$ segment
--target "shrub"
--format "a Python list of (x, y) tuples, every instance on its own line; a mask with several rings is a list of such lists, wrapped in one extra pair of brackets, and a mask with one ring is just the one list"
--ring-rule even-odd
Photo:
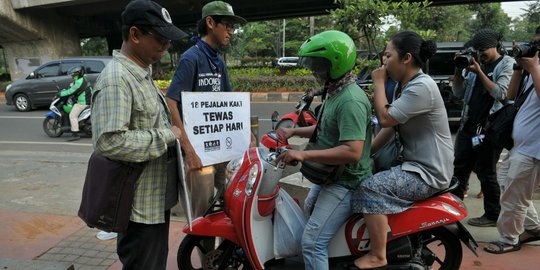
[(236, 76), (231, 79), (234, 91), (249, 91), (253, 92), (262, 91), (305, 91), (306, 89), (319, 87), (319, 86), (315, 79), (311, 76), (259, 76), (255, 77), (249, 76)]
[(154, 82), (158, 87), (159, 88), (163, 91), (166, 91), (168, 88), (171, 82), (171, 80), (154, 80)]

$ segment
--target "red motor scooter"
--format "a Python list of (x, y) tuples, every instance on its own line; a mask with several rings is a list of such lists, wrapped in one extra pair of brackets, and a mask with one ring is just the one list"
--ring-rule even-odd
[(307, 90), (302, 96), (300, 100), (296, 105), (296, 110), (292, 112), (283, 115), (279, 119), (276, 125), (276, 129), (283, 128), (300, 127), (304, 127), (314, 125), (317, 123), (317, 108), (314, 113), (310, 108), (313, 101), (314, 97), (321, 94), (319, 91)]
[[(303, 268), (300, 257), (282, 260), (274, 257), (274, 211), (280, 187), (278, 183), (285, 166), (283, 162), (275, 162), (278, 155), (291, 147), (287, 142), (280, 141), (275, 133), (271, 131), (263, 136), (260, 147), (248, 149), (241, 158), (231, 161), (227, 167), (227, 183), (224, 193), (216, 196), (214, 203), (203, 216), (194, 220), (191, 231), (186, 225), (183, 231), (186, 235), (179, 247), (177, 258), (179, 270), (204, 269), (278, 269), (286, 267), (288, 262), (297, 264), (293, 269)], [(398, 214), (388, 215), (388, 238), (387, 251), (388, 269), (459, 269), (462, 259), (462, 247), (460, 240), (476, 255), (477, 243), (460, 221), (468, 215), (463, 201), (449, 193), (450, 188), (426, 200), (416, 203), (408, 210)], [(354, 259), (367, 253), (370, 248), (370, 238), (362, 215), (352, 215), (341, 227), (331, 241), (329, 247), (329, 254), (331, 269), (350, 269)], [(208, 241), (215, 243), (208, 248)], [(274, 114), (272, 119), (277, 120)]]

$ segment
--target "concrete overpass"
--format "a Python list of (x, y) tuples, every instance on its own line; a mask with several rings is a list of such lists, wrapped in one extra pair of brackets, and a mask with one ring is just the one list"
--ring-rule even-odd
[[(38, 66), (50, 60), (70, 56), (77, 56), (81, 54), (80, 39), (90, 37), (99, 36), (106, 37), (110, 48), (119, 48), (121, 43), (120, 30), (121, 25), (120, 14), (129, 0), (0, 0), (0, 44), (4, 49), (12, 80), (23, 77)], [(244, 17), (250, 21), (294, 17), (320, 15), (338, 7), (333, 0), (277, 0), (265, 1), (243, 0), (227, 0), (235, 9), (235, 13)], [(194, 26), (199, 19), (202, 6), (211, 0), (154, 0), (167, 8), (174, 22), (178, 27)], [(436, 5), (468, 3), (485, 1), (455, 0), (431, 0)]]

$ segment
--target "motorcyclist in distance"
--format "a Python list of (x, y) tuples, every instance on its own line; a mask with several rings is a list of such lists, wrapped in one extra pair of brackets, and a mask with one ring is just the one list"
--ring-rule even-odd
[(85, 68), (82, 66), (75, 66), (68, 71), (68, 75), (69, 75), (73, 78), (73, 82), (69, 88), (61, 91), (59, 96), (64, 97), (72, 95), (75, 100), (75, 102), (69, 114), (72, 137), (67, 141), (75, 141), (80, 139), (79, 131), (78, 118), (79, 114), (90, 105), (91, 95), (91, 85), (89, 81), (85, 78)]

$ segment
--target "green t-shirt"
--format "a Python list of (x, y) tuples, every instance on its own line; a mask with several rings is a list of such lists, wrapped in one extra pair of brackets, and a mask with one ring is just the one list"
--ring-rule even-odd
[(324, 108), (319, 131), (317, 135), (317, 144), (330, 148), (335, 147), (346, 141), (352, 141), (357, 140), (364, 141), (362, 156), (359, 161), (347, 164), (343, 173), (337, 184), (353, 189), (363, 180), (372, 175), (372, 162), (370, 157), (371, 139), (371, 130), (370, 121), (372, 110), (371, 104), (368, 99), (364, 91), (357, 85), (353, 83), (343, 89), (337, 94), (331, 98), (327, 99), (323, 104)]

